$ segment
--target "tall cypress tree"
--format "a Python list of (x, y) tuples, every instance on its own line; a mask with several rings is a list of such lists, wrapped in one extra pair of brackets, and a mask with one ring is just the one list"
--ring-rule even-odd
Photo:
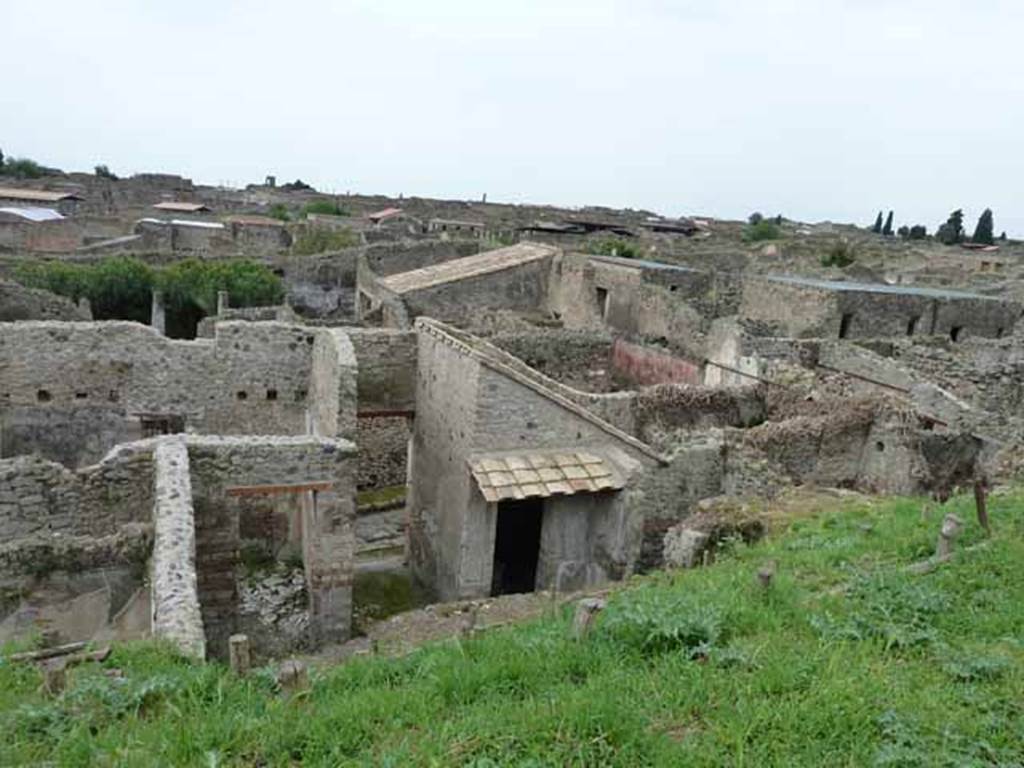
[(893, 220), (894, 214), (892, 210), (890, 210), (886, 218), (885, 223), (881, 231), (882, 234), (886, 236), (892, 236), (893, 232)]
[(990, 245), (994, 243), (993, 230), (993, 214), (991, 209), (986, 208), (980, 216), (971, 240), (975, 243), (986, 244)]
[(881, 234), (883, 223), (883, 215), (882, 211), (879, 211), (874, 224), (871, 231), (877, 234)]

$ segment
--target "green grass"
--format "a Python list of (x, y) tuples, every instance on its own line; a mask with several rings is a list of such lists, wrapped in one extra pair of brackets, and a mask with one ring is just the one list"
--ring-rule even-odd
[[(967, 526), (955, 561), (927, 575), (913, 575), (905, 567), (931, 554), (939, 520), (921, 521), (919, 500), (892, 500), (795, 521), (786, 531), (755, 546), (736, 545), (709, 568), (637, 579), (613, 596), (588, 641), (572, 642), (567, 635), (569, 609), (531, 623), (429, 647), (399, 660), (365, 658), (315, 675), (309, 694), (290, 701), (277, 694), (268, 672), (237, 681), (219, 665), (193, 665), (149, 644), (119, 648), (103, 666), (123, 669), (125, 681), (109, 680), (96, 665), (75, 668), (68, 693), (49, 701), (36, 693), (40, 676), (30, 665), (0, 665), (0, 764), (119, 765), (404, 765), (541, 766), (590, 765), (665, 766), (1018, 766), (1024, 758), (1024, 493), (991, 498), (995, 536), (986, 543), (973, 522)], [(765, 593), (752, 575), (769, 558), (778, 562), (775, 584)], [(959, 497), (946, 506), (971, 521), (970, 501)]]
[(357, 506), (378, 505), (404, 500), (406, 493), (406, 484), (388, 486), (380, 488), (370, 489), (358, 492), (357, 497)]

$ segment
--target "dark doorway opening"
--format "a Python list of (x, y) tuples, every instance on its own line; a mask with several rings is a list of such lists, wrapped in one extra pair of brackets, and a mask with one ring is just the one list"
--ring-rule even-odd
[(951, 340), (955, 342), (959, 340), (963, 329), (962, 326), (953, 326), (950, 331), (950, 336)]
[(853, 320), (853, 313), (842, 314), (839, 334), (839, 338), (844, 339), (848, 337)]
[(492, 595), (512, 594), (534, 591), (536, 578), (544, 504), (542, 499), (529, 499), (518, 501), (503, 501), (498, 504), (492, 585)]

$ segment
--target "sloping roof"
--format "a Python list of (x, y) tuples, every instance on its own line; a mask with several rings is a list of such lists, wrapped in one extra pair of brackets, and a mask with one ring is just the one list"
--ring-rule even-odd
[(552, 256), (558, 251), (554, 248), (532, 243), (522, 243), (512, 246), (445, 262), (383, 278), (380, 282), (383, 286), (400, 295), (406, 293), (508, 269)]
[(270, 217), (258, 215), (233, 215), (224, 218), (224, 223), (237, 224), (245, 226), (266, 226), (281, 227), (285, 226), (285, 222), (281, 220)]
[(368, 214), (366, 218), (375, 223), (401, 214), (403, 213), (402, 209), (393, 207), (385, 209)]
[(179, 212), (201, 212), (210, 211), (209, 207), (202, 203), (179, 201), (163, 201), (154, 205), (151, 207), (160, 210)]
[(468, 460), (469, 468), (485, 499), (490, 503), (508, 499), (519, 499), (623, 489), (624, 483), (609, 461), (594, 452), (567, 449), (520, 451), (502, 454), (476, 455)]
[(52, 203), (70, 199), (77, 200), (81, 200), (82, 198), (72, 193), (30, 189), (0, 187), (0, 199), (33, 201), (42, 202), (48, 202)]
[(788, 276), (765, 275), (759, 277), (769, 281), (825, 290), (845, 292), (863, 292), (896, 295), (903, 295), (942, 299), (982, 299), (992, 301), (1002, 301), (999, 297), (987, 296), (981, 294), (951, 290), (913, 286), (863, 283)]
[(65, 220), (64, 216), (55, 210), (49, 208), (33, 207), (0, 207), (0, 213), (12, 215), (33, 222), (40, 222)]

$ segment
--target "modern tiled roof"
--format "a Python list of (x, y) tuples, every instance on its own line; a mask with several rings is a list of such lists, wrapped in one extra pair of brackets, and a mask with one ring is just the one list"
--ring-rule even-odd
[(279, 219), (258, 215), (252, 215), (241, 214), (224, 217), (224, 222), (232, 224), (238, 224), (244, 226), (262, 226), (281, 227), (285, 226), (285, 222)]
[(30, 189), (0, 187), (0, 199), (15, 200), (21, 200), (51, 203), (69, 199), (81, 200), (79, 196), (72, 193)]
[(379, 281), (383, 286), (398, 294), (402, 294), (482, 275), (500, 271), (552, 256), (558, 251), (554, 248), (532, 243), (521, 243), (512, 246), (445, 262), (383, 278)]
[(760, 278), (770, 281), (824, 290), (846, 292), (862, 292), (899, 295), (917, 296), (931, 298), (1001, 300), (996, 297), (961, 291), (903, 285), (878, 284), (840, 281), (790, 276), (765, 275)]
[(478, 455), (468, 459), (470, 470), (485, 499), (489, 502), (612, 490), (619, 490), (625, 485), (607, 460), (592, 452), (567, 449), (555, 451), (523, 451), (498, 455)]
[(164, 201), (155, 204), (151, 207), (160, 210), (179, 212), (196, 212), (209, 211), (209, 207), (201, 203), (180, 201)]

